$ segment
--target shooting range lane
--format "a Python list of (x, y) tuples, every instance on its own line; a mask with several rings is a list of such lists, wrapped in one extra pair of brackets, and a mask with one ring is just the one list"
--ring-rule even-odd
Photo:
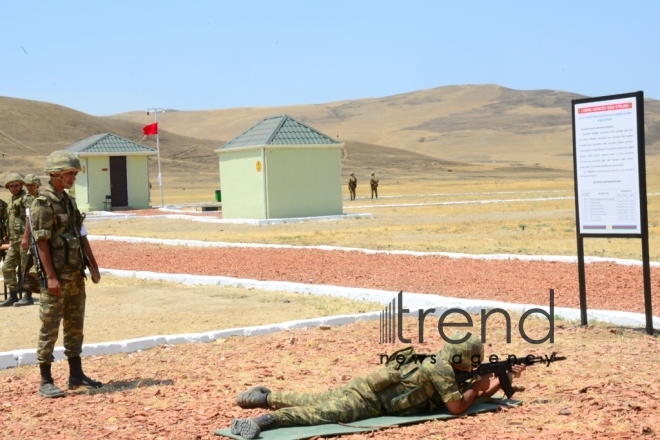
[[(91, 244), (100, 266), (106, 269), (137, 270), (163, 273), (220, 276), (261, 280), (280, 281), (387, 290), (398, 291), (436, 294), (456, 298), (482, 299), (524, 304), (549, 305), (549, 288), (555, 291), (555, 307), (579, 307), (577, 268), (576, 262), (503, 260), (487, 260), (429, 255), (422, 256), (379, 253), (373, 254), (340, 250), (329, 251), (310, 248), (243, 248), (239, 247), (203, 248), (136, 243), (120, 243), (94, 240)], [(588, 309), (614, 310), (643, 313), (644, 307), (641, 266), (616, 264), (612, 262), (600, 262), (587, 265)], [(652, 273), (654, 304), (660, 302), (660, 268), (654, 267)]]

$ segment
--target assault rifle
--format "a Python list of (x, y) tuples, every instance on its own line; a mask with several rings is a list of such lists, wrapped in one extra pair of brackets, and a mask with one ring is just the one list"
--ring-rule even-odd
[[(43, 265), (40, 257), (37, 243), (34, 237), (34, 231), (29, 208), (25, 210), (29, 228), (30, 230), (30, 243), (29, 248), (34, 257), (43, 290), (48, 291), (47, 279)], [(22, 276), (21, 283), (19, 287), (22, 292), (23, 283), (27, 274), (27, 269)], [(27, 262), (25, 266), (28, 266)]]
[(515, 392), (509, 379), (508, 373), (512, 371), (512, 365), (522, 365), (531, 366), (538, 363), (545, 363), (548, 367), (552, 362), (566, 360), (566, 356), (558, 356), (553, 352), (550, 357), (537, 356), (529, 355), (521, 357), (510, 355), (506, 360), (491, 362), (491, 361), (480, 364), (476, 369), (470, 372), (459, 371), (455, 373), (456, 380), (459, 385), (471, 379), (476, 375), (482, 376), (486, 376), (493, 373), (499, 380), (502, 389), (508, 398), (511, 398)]

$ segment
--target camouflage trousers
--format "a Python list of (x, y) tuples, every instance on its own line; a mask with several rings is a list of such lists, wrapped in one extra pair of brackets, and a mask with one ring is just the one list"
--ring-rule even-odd
[(4, 283), (10, 291), (15, 291), (17, 287), (17, 268), (21, 263), (21, 250), (20, 241), (15, 242), (11, 242), (2, 265), (2, 270), (4, 281)]
[(40, 308), (40, 317), (42, 324), (40, 331), (37, 352), (37, 359), (39, 364), (50, 364), (54, 361), (53, 351), (57, 338), (60, 324), (63, 320), (63, 344), (65, 349), (64, 353), (67, 358), (81, 356), (83, 341), (83, 330), (86, 296), (84, 279), (82, 274), (76, 274), (75, 279), (67, 280), (60, 279), (61, 289), (61, 295), (55, 296), (44, 290), (41, 291)]
[[(20, 242), (12, 242), (7, 252), (6, 256), (2, 264), (3, 280), (9, 291), (16, 291), (18, 286), (18, 278), (17, 267), (19, 267), (22, 272), (26, 266), (31, 267), (32, 257), (27, 250), (22, 249)], [(32, 276), (27, 276), (22, 290), (28, 290), (34, 292), (38, 292), (38, 281)]]
[(378, 192), (377, 187), (372, 186), (371, 189), (371, 198), (374, 198), (374, 194), (377, 199), (378, 197)]
[(277, 422), (277, 426), (281, 427), (298, 426), (307, 426), (341, 422), (342, 423), (349, 423), (354, 421), (378, 416), (383, 414), (382, 407), (376, 395), (367, 384), (366, 380), (362, 378), (357, 378), (352, 380), (346, 385), (340, 388), (321, 393), (273, 392), (268, 395), (268, 404), (276, 410), (271, 413)]

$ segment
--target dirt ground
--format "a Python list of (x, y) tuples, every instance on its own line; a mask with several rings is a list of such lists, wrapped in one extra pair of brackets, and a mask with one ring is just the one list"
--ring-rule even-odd
[[(400, 343), (393, 345), (379, 344), (379, 321), (368, 321), (324, 330), (317, 327), (252, 337), (234, 337), (205, 344), (167, 345), (135, 353), (85, 358), (85, 373), (107, 384), (101, 390), (69, 393), (65, 398), (46, 401), (36, 395), (39, 371), (32, 366), (0, 371), (0, 431), (4, 438), (94, 439), (217, 439), (212, 430), (228, 427), (232, 418), (256, 416), (264, 410), (242, 410), (235, 405), (236, 394), (258, 384), (272, 389), (317, 392), (340, 386), (379, 367), (379, 355), (403, 347)], [(459, 439), (490, 438), (518, 440), (542, 438), (565, 439), (651, 439), (660, 436), (660, 388), (657, 383), (657, 366), (660, 361), (660, 341), (635, 330), (597, 325), (584, 329), (564, 321), (555, 321), (554, 343), (530, 344), (522, 339), (517, 330), (518, 316), (512, 316), (512, 341), (506, 344), (504, 320), (494, 314), (487, 323), (486, 355), (550, 355), (553, 351), (568, 358), (564, 361), (530, 367), (516, 383), (526, 387), (513, 397), (524, 401), (522, 406), (491, 413), (388, 429), (372, 433), (341, 436), (347, 440), (420, 438), (427, 439)], [(435, 318), (425, 321), (425, 343), (416, 345), (419, 352), (432, 353), (442, 347)], [(541, 339), (549, 333), (547, 320), (531, 319), (524, 322), (526, 331), (533, 339)], [(55, 384), (65, 384), (68, 372), (65, 362), (56, 362), (53, 367)], [(404, 319), (403, 334), (417, 342), (417, 321)], [(479, 316), (475, 314), (472, 331), (479, 333)]]
[[(85, 321), (85, 343), (95, 343), (157, 335), (166, 335), (203, 332), (231, 328), (271, 324), (294, 320), (381, 310), (382, 305), (327, 296), (303, 295), (254, 289), (202, 286), (190, 286), (160, 281), (147, 281), (130, 278), (117, 278), (106, 274), (98, 285), (88, 282)], [(28, 307), (0, 309), (3, 316), (0, 328), (0, 352), (28, 348), (36, 348), (40, 325), (38, 305)], [(62, 334), (61, 329), (57, 346), (62, 345)], [(38, 302), (39, 295), (34, 295)]]

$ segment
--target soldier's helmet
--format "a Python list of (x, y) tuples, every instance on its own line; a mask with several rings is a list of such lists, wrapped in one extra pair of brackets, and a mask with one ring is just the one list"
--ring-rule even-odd
[(351, 171), (350, 176), (354, 176), (354, 173), (352, 172)]
[(76, 155), (62, 150), (58, 150), (53, 152), (47, 157), (44, 172), (50, 175), (74, 170), (81, 171), (80, 161)]
[(39, 177), (35, 174), (26, 174), (24, 181), (25, 184), (35, 184), (41, 186), (41, 182)]
[(372, 171), (371, 176), (375, 176), (375, 173), (373, 172)]
[(20, 174), (15, 172), (10, 172), (5, 178), (5, 182), (4, 184), (5, 188), (8, 188), (10, 183), (13, 182), (19, 181), (22, 185), (23, 184), (25, 183), (23, 178)]
[[(469, 371), (483, 361), (484, 355), (484, 348), (482, 342), (473, 332), (468, 339), (461, 343), (457, 344), (446, 343), (440, 353), (439, 357), (448, 362), (454, 367), (459, 370)], [(453, 340), (461, 340), (468, 334), (465, 332), (455, 331), (449, 338)]]

